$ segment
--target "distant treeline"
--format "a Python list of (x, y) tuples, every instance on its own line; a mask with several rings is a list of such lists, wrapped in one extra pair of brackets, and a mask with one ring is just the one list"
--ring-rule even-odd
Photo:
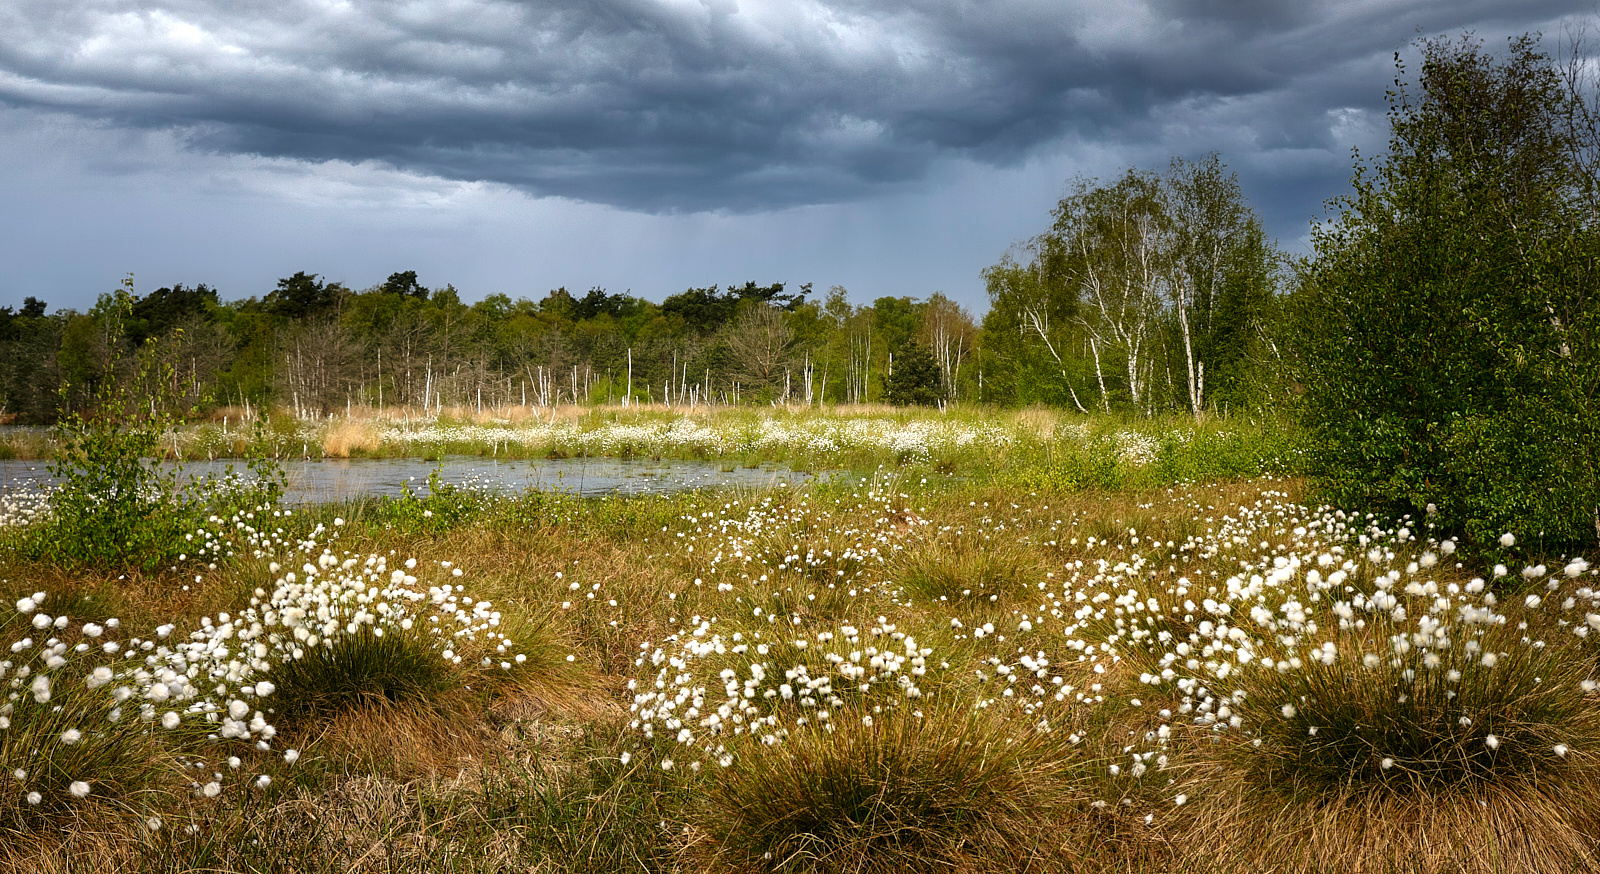
[(1057, 209), (1055, 226), (986, 270), (991, 307), (981, 324), (947, 296), (883, 297), (858, 307), (838, 285), (816, 298), (809, 284), (792, 289), (783, 282), (690, 288), (659, 303), (595, 287), (579, 295), (560, 287), (536, 301), (495, 294), (468, 305), (453, 286), (429, 290), (412, 271), (396, 272), (380, 285), (360, 291), (299, 271), (262, 296), (227, 302), (207, 284), (166, 286), (140, 295), (130, 281), (86, 312), (56, 310), (29, 296), (19, 310), (0, 306), (0, 414), (17, 423), (48, 424), (91, 403), (105, 379), (132, 380), (176, 409), (204, 411), (224, 406), (279, 407), (304, 415), (337, 413), (353, 407), (474, 408), (571, 403), (972, 402), (1009, 405), (1037, 403), (1142, 413), (1258, 408), (1280, 400), (1274, 314), (1279, 310), (1281, 258), (1265, 241), (1232, 176), (1214, 158), (1195, 166), (1178, 161), (1166, 176), (1134, 171), (1106, 186), (1082, 181)]

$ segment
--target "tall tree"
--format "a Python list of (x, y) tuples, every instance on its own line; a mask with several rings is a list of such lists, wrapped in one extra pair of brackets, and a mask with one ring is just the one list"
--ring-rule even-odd
[(887, 374), (883, 376), (884, 399), (889, 403), (899, 406), (927, 406), (936, 404), (945, 398), (945, 385), (938, 363), (928, 349), (919, 343), (911, 342), (900, 347), (897, 351), (895, 368), (892, 374)]
[(1188, 408), (1199, 418), (1207, 409), (1208, 374), (1215, 384), (1218, 359), (1231, 357), (1241, 341), (1218, 320), (1219, 311), (1230, 309), (1232, 315), (1247, 315), (1242, 305), (1259, 296), (1260, 286), (1271, 274), (1262, 268), (1261, 260), (1267, 253), (1261, 224), (1248, 206), (1235, 174), (1228, 172), (1214, 152), (1195, 163), (1176, 157), (1164, 182), (1165, 206), (1169, 217), (1170, 253), (1166, 260), (1171, 274), (1165, 286), (1173, 317), (1181, 334)]
[(795, 365), (794, 349), (795, 337), (780, 308), (761, 301), (749, 301), (742, 306), (738, 315), (725, 332), (725, 339), (734, 367), (734, 375), (746, 389), (776, 390), (783, 385), (785, 373)]
[(1150, 374), (1149, 347), (1158, 323), (1172, 253), (1168, 241), (1170, 216), (1166, 213), (1160, 178), (1153, 173), (1131, 170), (1109, 187), (1080, 182), (1076, 191), (1057, 204), (1054, 224), (1044, 243), (1049, 258), (1060, 265), (1059, 270), (1078, 289), (1082, 304), (1076, 318), (1087, 334), (1104, 403), (1109, 404), (1105, 388), (1104, 358), (1120, 359), (1124, 370), (1124, 389), (1134, 411), (1147, 411)]
[(931, 353), (940, 371), (942, 388), (945, 396), (955, 400), (962, 365), (973, 352), (976, 330), (973, 320), (964, 308), (940, 292), (936, 292), (922, 305), (922, 321), (919, 332), (921, 342)]
[[(984, 399), (1015, 403), (1043, 402), (1064, 403), (1067, 398), (1081, 412), (1088, 411), (1076, 388), (1083, 382), (1077, 348), (1081, 333), (1079, 314), (1078, 287), (1063, 274), (1058, 250), (1045, 234), (1011, 248), (1000, 261), (983, 272), (991, 307), (983, 321), (985, 345), (982, 355), (991, 375)], [(1094, 375), (1099, 376), (1099, 402), (1108, 403), (1096, 348)]]

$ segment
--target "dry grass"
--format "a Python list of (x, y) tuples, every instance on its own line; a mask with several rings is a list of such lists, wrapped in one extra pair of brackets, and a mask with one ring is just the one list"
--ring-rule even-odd
[(426, 706), (380, 704), (344, 711), (317, 726), (315, 736), (304, 739), (322, 755), (348, 772), (375, 775), (402, 782), (423, 778), (453, 777), (482, 764), (497, 739), (481, 718), (481, 710), (475, 712), (470, 702), (462, 701), (453, 707), (442, 707), (438, 701)]
[(33, 833), (23, 836), (0, 831), (0, 874), (83, 874), (87, 872), (108, 872), (137, 871), (144, 856), (147, 830), (138, 825), (122, 810), (110, 805), (96, 804), (84, 806), (54, 834)]
[[(1247, 779), (1207, 730), (1180, 731), (1169, 748), (1173, 766), (1138, 779), (1107, 776), (1105, 767), (1160, 724), (1155, 711), (1178, 706), (1176, 695), (1137, 682), (1152, 667), (1130, 651), (1100, 674), (1052, 630), (1020, 631), (1018, 619), (1048, 612), (1041, 583), (1060, 596), (1067, 564), (1125, 561), (1141, 550), (1165, 568), (1164, 543), (1206, 533), (1208, 517), (1256, 500), (1265, 487), (1299, 496), (1302, 483), (1260, 482), (1134, 493), (1019, 492), (986, 485), (921, 491), (891, 512), (825, 493), (771, 495), (774, 516), (810, 503), (829, 512), (774, 526), (748, 542), (749, 567), (725, 555), (716, 578), (705, 545), (690, 554), (687, 515), (744, 500), (734, 518), (767, 494), (537, 505), (551, 514), (463, 526), (439, 536), (404, 535), (352, 520), (335, 548), (451, 560), (470, 592), (505, 612), (506, 634), (531, 651), (525, 667), (428, 706), (361, 707), (285, 732), (312, 765), (252, 805), (207, 809), (201, 834), (142, 836), (124, 811), (77, 823), (51, 846), (9, 846), (0, 835), (0, 870), (576, 871), (951, 871), (1482, 874), (1600, 870), (1600, 777), (1528, 780), (1422, 792), (1300, 794)], [(1081, 690), (1098, 683), (1107, 702), (1143, 698), (1143, 707), (1084, 708), (1058, 726), (1088, 739), (1070, 748), (1006, 750), (1009, 764), (985, 756), (1017, 733), (999, 723), (968, 725), (942, 713), (927, 730), (885, 719), (882, 731), (799, 736), (717, 773), (655, 767), (659, 752), (624, 730), (639, 644), (680, 633), (692, 616), (715, 617), (725, 628), (768, 627), (753, 607), (798, 616), (809, 629), (848, 621), (864, 627), (885, 612), (970, 681), (977, 646), (950, 622), (992, 619), (1017, 652), (1046, 652), (1067, 684)], [(12, 567), (0, 595), (50, 588), (90, 596), (107, 615), (196, 616), (236, 607), (252, 585), (222, 573), (109, 581)], [(860, 599), (828, 586), (840, 570), (860, 570), (835, 557), (871, 521), (869, 543), (889, 558), (860, 573)], [(769, 585), (719, 592), (716, 582), (769, 572)], [(1020, 411), (1017, 419), (1044, 434), (1057, 425), (1048, 411)], [(829, 551), (828, 562), (774, 568), (779, 557)], [(1187, 574), (1240, 572), (1232, 553)], [(930, 697), (956, 681), (929, 677)], [(560, 408), (557, 417), (588, 415), (582, 408)]]
[(349, 418), (335, 421), (325, 430), (322, 446), (323, 456), (333, 458), (348, 458), (355, 454), (368, 454), (376, 452), (381, 447), (381, 436), (375, 428), (360, 419)]
[(1559, 874), (1600, 870), (1595, 837), (1600, 831), (1593, 804), (1599, 787), (1593, 781), (1524, 783), (1405, 795), (1352, 792), (1341, 798), (1308, 803), (1249, 791), (1220, 772), (1208, 787), (1214, 796), (1195, 804), (1180, 829), (1184, 868), (1201, 871), (1278, 871), (1287, 874), (1483, 874)]
[(1032, 433), (1041, 441), (1051, 439), (1063, 416), (1060, 412), (1042, 407), (1036, 406), (1009, 411), (1005, 416), (1011, 424), (1024, 428)]

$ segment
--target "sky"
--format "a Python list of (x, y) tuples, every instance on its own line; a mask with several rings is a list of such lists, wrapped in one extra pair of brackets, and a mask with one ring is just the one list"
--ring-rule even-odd
[(1555, 53), (1569, 33), (1600, 20), (1592, 0), (306, 0), (6, 0), (0, 7), (0, 306), (33, 297), (82, 311), (132, 273), (137, 292), (206, 282), (227, 300), (266, 295), (280, 278), (303, 270), (360, 290), (408, 269), (430, 288), (452, 284), (469, 303), (493, 293), (538, 300), (555, 287), (625, 292), (656, 301), (687, 288), (755, 282), (844, 286), (855, 303), (942, 291), (979, 316), (988, 308), (981, 273), (1015, 243), (1042, 232), (1069, 182), (1218, 153), (1280, 246), (1305, 252), (1311, 224), (1349, 184), (1352, 148), (1378, 155), (1388, 140), (1384, 96), (1417, 38), (1474, 32), (1490, 49), (1531, 30)]

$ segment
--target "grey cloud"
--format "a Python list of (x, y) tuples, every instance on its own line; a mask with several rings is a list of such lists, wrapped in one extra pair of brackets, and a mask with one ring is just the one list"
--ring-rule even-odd
[[(217, 3), (188, 0), (13, 0), (0, 14), (0, 103), (62, 111), (134, 127), (175, 129), (196, 149), (321, 161), (376, 161), (449, 179), (493, 181), (531, 192), (642, 210), (757, 210), (859, 198), (918, 181), (940, 158), (954, 156), (994, 164), (1013, 163), (1066, 136), (1137, 148), (1163, 145), (1177, 152), (1243, 140), (1262, 150), (1320, 150), (1344, 160), (1327, 113), (1343, 107), (1382, 108), (1366, 76), (1412, 36), (1480, 26), (1529, 27), (1587, 9), (1575, 0), (1532, 0), (1510, 13), (1496, 0), (1393, 0), (1370, 3), (1207, 0), (1021, 3), (946, 0), (759, 2), (732, 0), (551, 0), (455, 0)], [(1197, 137), (1176, 121), (1210, 108), (1228, 119), (1234, 130)]]

